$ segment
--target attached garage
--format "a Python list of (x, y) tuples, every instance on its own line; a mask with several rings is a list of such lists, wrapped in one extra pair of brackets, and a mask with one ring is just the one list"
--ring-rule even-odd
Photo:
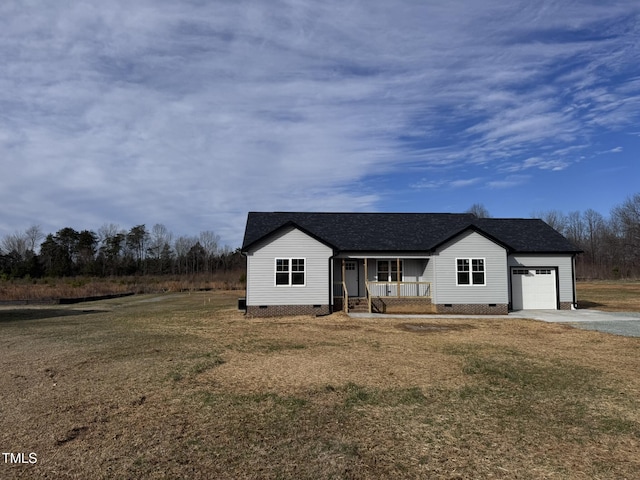
[(558, 309), (557, 281), (557, 273), (555, 268), (537, 268), (513, 268), (511, 274), (512, 304), (512, 310), (546, 309)]

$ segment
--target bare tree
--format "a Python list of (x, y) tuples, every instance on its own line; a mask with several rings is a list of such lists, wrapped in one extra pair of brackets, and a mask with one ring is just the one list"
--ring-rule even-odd
[(466, 213), (470, 213), (475, 215), (478, 218), (490, 218), (491, 216), (487, 208), (481, 203), (474, 203), (466, 212)]
[(176, 255), (177, 267), (178, 273), (186, 273), (187, 269), (188, 255), (192, 248), (198, 243), (197, 237), (181, 236), (175, 240), (174, 244), (174, 248)]
[(172, 240), (173, 234), (162, 224), (154, 224), (149, 235), (149, 240), (147, 250), (149, 257), (147, 261), (150, 265), (151, 271), (157, 273), (166, 273), (170, 271), (171, 267), (168, 263), (172, 255), (170, 244)]
[(564, 234), (566, 229), (566, 219), (565, 215), (561, 212), (557, 210), (548, 210), (550, 211), (534, 212), (531, 215), (532, 218), (538, 218), (544, 221), (553, 228), (559, 232)]
[(16, 232), (16, 233), (7, 235), (3, 238), (2, 243), (2, 249), (7, 253), (12, 253), (18, 255), (20, 259), (25, 259), (28, 248), (28, 241), (27, 237), (23, 234)]
[(604, 256), (602, 250), (606, 241), (607, 233), (607, 226), (604, 217), (593, 209), (589, 209), (584, 212), (583, 217), (586, 232), (586, 236), (584, 249), (591, 265), (591, 276), (600, 276), (604, 272), (601, 272), (603, 266)]
[(33, 225), (25, 231), (25, 236), (27, 240), (27, 246), (31, 251), (35, 252), (37, 247), (39, 246), (39, 242), (45, 238), (45, 236), (41, 229), (39, 225)]
[(213, 256), (217, 253), (220, 240), (220, 236), (211, 231), (202, 231), (199, 235), (199, 241), (202, 246), (205, 250), (208, 255)]
[(112, 238), (119, 234), (126, 234), (126, 231), (121, 229), (117, 224), (111, 223), (109, 224), (105, 224), (100, 227), (97, 232), (98, 236), (98, 240), (101, 246), (105, 246), (108, 239)]
[(578, 211), (573, 211), (568, 214), (565, 218), (565, 234), (569, 240), (573, 242), (577, 247), (584, 248), (585, 238), (585, 226), (582, 217), (581, 213)]
[(174, 245), (174, 249), (177, 255), (180, 256), (186, 255), (189, 251), (198, 241), (197, 237), (184, 236), (180, 236), (175, 240)]
[(611, 213), (612, 222), (624, 247), (624, 260), (628, 264), (625, 266), (640, 269), (640, 192), (630, 197), (621, 205), (614, 208)]
[(203, 248), (205, 252), (205, 270), (209, 272), (213, 270), (215, 267), (214, 257), (217, 255), (220, 241), (220, 237), (211, 231), (202, 231), (199, 236), (199, 243)]
[(149, 238), (149, 234), (144, 223), (131, 228), (126, 237), (126, 244), (132, 254), (138, 266), (138, 270), (142, 266), (146, 253), (146, 246)]
[(152, 228), (150, 233), (150, 237), (148, 246), (148, 250), (154, 258), (159, 259), (163, 250), (165, 246), (170, 244), (173, 236), (171, 232), (162, 224), (155, 224)]

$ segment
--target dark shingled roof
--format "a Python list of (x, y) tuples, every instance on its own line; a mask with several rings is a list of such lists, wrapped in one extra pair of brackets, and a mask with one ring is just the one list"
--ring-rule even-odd
[(491, 218), (477, 219), (473, 222), (482, 231), (495, 238), (515, 252), (548, 253), (577, 253), (581, 251), (560, 233), (540, 219)]
[(491, 238), (513, 252), (570, 253), (579, 251), (568, 240), (540, 219), (478, 219), (472, 214), (428, 213), (325, 213), (303, 212), (249, 212), (242, 250), (247, 251), (255, 243), (284, 227), (294, 226), (339, 251), (378, 251), (419, 252), (430, 251), (467, 229), (473, 229)]

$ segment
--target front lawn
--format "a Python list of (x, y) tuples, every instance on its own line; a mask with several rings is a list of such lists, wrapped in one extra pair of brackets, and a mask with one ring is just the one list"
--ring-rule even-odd
[(0, 446), (3, 452), (36, 453), (37, 463), (0, 463), (0, 478), (173, 479), (376, 479), (421, 478), (472, 479), (482, 478), (607, 479), (635, 478), (640, 470), (640, 340), (574, 329), (568, 326), (516, 319), (353, 319), (340, 313), (324, 317), (248, 319), (235, 309), (237, 294), (229, 292), (202, 292), (128, 297), (76, 305), (0, 309)]

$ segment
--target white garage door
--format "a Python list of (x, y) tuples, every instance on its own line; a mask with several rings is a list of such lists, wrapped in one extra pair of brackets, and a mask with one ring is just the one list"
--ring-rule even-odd
[(519, 268), (512, 270), (512, 304), (513, 310), (532, 309), (557, 309), (556, 278), (556, 269), (534, 268)]

